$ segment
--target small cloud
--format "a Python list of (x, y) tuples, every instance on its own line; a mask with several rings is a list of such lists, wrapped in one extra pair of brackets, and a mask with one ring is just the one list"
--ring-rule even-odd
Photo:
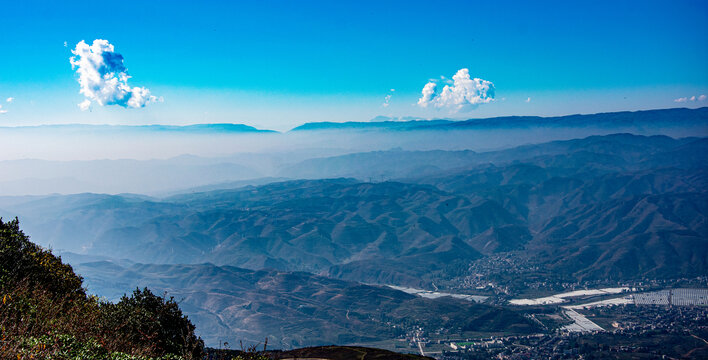
[(0, 105), (0, 114), (4, 114), (7, 113), (7, 110), (2, 110), (2, 105)]
[(6, 100), (6, 102), (10, 103), (14, 101), (16, 99), (13, 97), (8, 97)]
[(91, 46), (81, 40), (71, 52), (76, 56), (70, 57), (70, 63), (79, 76), (80, 92), (86, 99), (78, 106), (83, 110), (89, 109), (92, 101), (101, 106), (108, 105), (118, 105), (123, 107), (140, 108), (150, 103), (158, 101), (157, 97), (151, 95), (149, 89), (142, 87), (130, 87), (127, 83), (130, 78), (123, 63), (124, 59), (122, 55), (114, 51), (114, 46), (106, 40), (96, 39)]
[(390, 89), (390, 92), (392, 93), (387, 94), (384, 99), (384, 103), (382, 105), (383, 107), (387, 107), (389, 106), (393, 91), (394, 93), (395, 91), (395, 89)]
[[(492, 82), (478, 78), (471, 78), (468, 69), (464, 68), (457, 71), (450, 82), (443, 87), (442, 91), (436, 94), (436, 81), (430, 81), (426, 84), (421, 92), (422, 94), (417, 103), (422, 107), (426, 107), (431, 103), (437, 108), (446, 108), (455, 111), (474, 108), (480, 104), (488, 103), (494, 100), (494, 94), (495, 90)], [(440, 77), (443, 82), (447, 82), (444, 77)]]
[(694, 95), (689, 97), (682, 97), (675, 99), (674, 98), (674, 102), (681, 103), (700, 101), (705, 101), (707, 97), (706, 97), (705, 93), (697, 96)]
[(524, 101), (527, 103), (530, 103), (531, 102), (531, 98), (530, 97), (526, 97), (528, 98)]
[(68, 47), (67, 41), (64, 41), (63, 44), (64, 47)]
[(90, 109), (91, 101), (87, 99), (84, 100), (84, 101), (78, 104), (78, 106), (82, 111), (86, 111), (86, 110)]

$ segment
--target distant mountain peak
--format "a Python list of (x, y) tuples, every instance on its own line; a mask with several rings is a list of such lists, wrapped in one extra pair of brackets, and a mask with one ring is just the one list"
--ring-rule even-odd
[(158, 132), (201, 133), (244, 133), (248, 132), (271, 133), (277, 132), (273, 130), (262, 130), (245, 124), (227, 123), (208, 123), (206, 124), (178, 125), (164, 125), (160, 124), (142, 125), (119, 125), (97, 124), (49, 124), (32, 126), (0, 127), (0, 129), (7, 130), (40, 130), (44, 129), (57, 130), (63, 130), (75, 132), (89, 131), (92, 132), (100, 131), (123, 132), (133, 131), (138, 132)]

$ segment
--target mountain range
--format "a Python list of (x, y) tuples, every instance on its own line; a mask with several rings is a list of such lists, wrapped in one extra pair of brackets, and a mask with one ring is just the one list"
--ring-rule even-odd
[(94, 133), (109, 132), (113, 133), (132, 132), (166, 132), (189, 133), (237, 133), (260, 132), (276, 132), (272, 130), (260, 130), (248, 125), (227, 123), (211, 123), (207, 124), (179, 125), (104, 125), (82, 124), (62, 124), (48, 125), (28, 126), (6, 127), (0, 127), (0, 131), (37, 131), (76, 132), (90, 132)]
[[(519, 250), (563, 274), (580, 279), (614, 277), (621, 279), (649, 276), (670, 277), (703, 274), (707, 268), (705, 240), (708, 236), (705, 207), (708, 172), (705, 166), (707, 139), (618, 134), (527, 146), (495, 152), (407, 152), (398, 150), (307, 160), (302, 168), (318, 168), (322, 177), (343, 175), (341, 171), (356, 178), (284, 181), (233, 189), (188, 193), (159, 199), (142, 196), (85, 194), (77, 195), (0, 199), (3, 216), (19, 216), (30, 235), (57, 249), (81, 253), (126, 258), (148, 263), (210, 263), (255, 269), (270, 268), (285, 271), (305, 271), (355, 281), (429, 287), (431, 277), (447, 277), (444, 264), (466, 263), (496, 253)], [(368, 177), (376, 178), (380, 169), (396, 169), (387, 175), (396, 180), (380, 182), (361, 181)], [(429, 164), (432, 157), (438, 158), (435, 174), (410, 170)], [(395, 168), (391, 161), (400, 161), (405, 165)]]
[[(551, 151), (547, 142), (623, 132), (649, 136), (659, 134), (680, 138), (691, 136), (708, 136), (708, 108), (694, 109), (673, 109), (542, 118), (538, 117), (520, 117), (464, 120), (420, 120), (332, 123), (311, 123), (284, 133), (261, 130), (238, 124), (205, 124), (182, 126), (158, 125), (133, 126), (83, 125), (50, 125), (30, 127), (0, 127), (0, 195), (27, 195), (70, 194), (84, 192), (116, 194), (135, 193), (158, 196), (186, 191), (200, 191), (236, 186), (235, 181), (263, 184), (263, 178), (294, 179), (310, 178), (353, 177), (363, 181), (375, 181), (426, 176), (438, 176), (440, 172), (492, 162), (498, 165), (505, 155), (512, 160), (523, 151), (534, 151), (533, 146), (544, 143), (544, 149)], [(517, 148), (517, 153), (500, 151)], [(316, 129), (333, 131), (310, 131)]]
[[(290, 132), (332, 130), (392, 130), (396, 131), (425, 130), (497, 129), (543, 127), (603, 127), (608, 128), (631, 127), (638, 128), (656, 126), (656, 127), (697, 126), (704, 127), (708, 119), (708, 107), (693, 109), (681, 108), (587, 114), (578, 114), (548, 117), (532, 116), (511, 116), (460, 120), (442, 119), (423, 119), (412, 117), (393, 118), (384, 116), (378, 116), (367, 122), (354, 121), (342, 122), (311, 122), (294, 127)], [(0, 127), (0, 132), (19, 131), (45, 131), (69, 133), (87, 132), (96, 134), (105, 132), (120, 133), (179, 133), (190, 134), (245, 133), (274, 133), (279, 131), (267, 129), (258, 129), (252, 126), (236, 123), (206, 123), (186, 125), (166, 125), (162, 124), (146, 125), (106, 125), (84, 124), (57, 124), (29, 126)]]
[(377, 117), (369, 122), (345, 122), (341, 123), (329, 122), (307, 123), (296, 127), (291, 131), (336, 130), (374, 130), (378, 129), (393, 130), (449, 130), (472, 129), (491, 129), (545, 127), (606, 127), (610, 128), (625, 127), (660, 126), (664, 127), (681, 125), (704, 126), (708, 120), (708, 107), (694, 109), (679, 108), (630, 112), (631, 111), (581, 115), (580, 114), (550, 117), (528, 116), (513, 116), (460, 120), (430, 120), (407, 118), (398, 121), (385, 117)]
[[(0, 197), (0, 217), (18, 217), (25, 232), (36, 242), (61, 252), (84, 278), (91, 291), (112, 300), (140, 285), (175, 296), (210, 344), (237, 339), (258, 342), (267, 337), (284, 348), (335, 343), (358, 343), (395, 338), (413, 326), (522, 334), (536, 331), (534, 323), (511, 309), (446, 297), (426, 299), (384, 286), (389, 285), (472, 294), (485, 290), (459, 286), (470, 277), (481, 277), (485, 284), (500, 283), (508, 275), (504, 290), (511, 296), (528, 281), (609, 282), (696, 277), (708, 274), (708, 137), (675, 137), (618, 133), (524, 145), (497, 150), (381, 150), (310, 156), (304, 151), (288, 161), (276, 157), (241, 155), (253, 167), (276, 165), (270, 177), (246, 179), (238, 166), (225, 165), (224, 160), (186, 156), (171, 160), (144, 163), (158, 167), (164, 177), (175, 178), (212, 178), (209, 171), (223, 172), (217, 181), (155, 195), (85, 193)], [(74, 162), (58, 167), (66, 171), (82, 171)]]

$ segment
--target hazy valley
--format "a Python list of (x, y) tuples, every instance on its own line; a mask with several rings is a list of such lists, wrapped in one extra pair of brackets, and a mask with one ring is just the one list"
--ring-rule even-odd
[[(115, 300), (128, 290), (143, 285), (175, 296), (209, 345), (238, 340), (256, 342), (266, 337), (283, 348), (334, 343), (368, 343), (409, 336), (416, 327), (466, 333), (531, 334), (542, 328), (517, 309), (504, 307), (507, 299), (533, 290), (548, 294), (565, 286), (633, 284), (646, 279), (665, 281), (704, 277), (708, 270), (708, 167), (708, 138), (620, 133), (528, 144), (493, 151), (396, 149), (344, 153), (328, 150), (330, 155), (310, 157), (298, 152), (291, 161), (272, 161), (261, 179), (242, 162), (222, 163), (223, 159), (183, 157), (161, 162), (126, 161), (125, 176), (133, 176), (144, 165), (151, 175), (164, 174), (175, 183), (194, 184), (193, 188), (156, 195), (90, 193), (0, 197), (0, 214), (5, 218), (19, 217), (23, 228), (34, 240), (57, 251), (83, 275), (90, 291)], [(450, 298), (427, 299), (391, 289), (384, 284), (489, 296), (485, 304)], [(103, 166), (114, 167), (113, 161), (69, 163), (60, 167), (87, 175)], [(377, 135), (395, 136), (418, 122), (375, 126)], [(361, 131), (368, 124), (357, 124), (337, 131)], [(466, 126), (442, 121), (424, 126)], [(699, 116), (695, 122), (705, 121), (705, 110), (690, 113)], [(644, 124), (641, 116), (620, 123)], [(456, 138), (457, 128), (438, 133)], [(252, 160), (254, 164), (273, 155), (256, 155)], [(196, 179), (216, 179), (215, 184), (200, 184)], [(229, 159), (248, 159), (248, 155), (237, 155)]]

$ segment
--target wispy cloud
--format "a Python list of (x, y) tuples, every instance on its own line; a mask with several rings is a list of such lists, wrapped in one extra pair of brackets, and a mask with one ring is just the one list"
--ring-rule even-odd
[(385, 96), (384, 98), (384, 102), (382, 105), (383, 107), (387, 107), (390, 105), (390, 101), (392, 96), (395, 91), (396, 90), (392, 88), (391, 90), (390, 88), (390, 93)]
[(436, 92), (437, 84), (437, 80), (431, 80), (426, 84), (422, 90), (421, 95), (417, 103), (423, 107), (427, 107), (431, 104), (437, 108), (444, 108), (453, 111), (457, 111), (475, 108), (476, 106), (493, 101), (495, 93), (494, 86), (492, 82), (478, 78), (471, 78), (467, 68), (459, 69), (450, 81), (441, 76), (441, 81), (447, 83), (440, 92)]
[(3, 110), (2, 107), (2, 105), (0, 105), (0, 114), (4, 114), (7, 113), (7, 110)]
[(526, 103), (530, 103), (531, 101), (531, 97), (527, 97), (527, 99), (525, 101)]
[(70, 62), (73, 68), (79, 76), (80, 92), (86, 99), (78, 106), (83, 110), (88, 110), (92, 102), (96, 102), (99, 106), (110, 105), (118, 105), (123, 107), (138, 108), (143, 107), (149, 103), (158, 101), (157, 97), (151, 95), (149, 89), (142, 87), (130, 87), (127, 83), (130, 78), (124, 65), (122, 55), (114, 51), (114, 46), (106, 40), (96, 39), (91, 46), (82, 41), (77, 44), (72, 53), (76, 56), (70, 57)]
[(16, 99), (13, 97), (8, 97), (6, 100), (6, 102), (10, 103), (14, 101)]
[(700, 101), (705, 101), (707, 97), (705, 94), (700, 94), (702, 95), (687, 97), (682, 97), (674, 99), (674, 102), (681, 103), (691, 102)]

